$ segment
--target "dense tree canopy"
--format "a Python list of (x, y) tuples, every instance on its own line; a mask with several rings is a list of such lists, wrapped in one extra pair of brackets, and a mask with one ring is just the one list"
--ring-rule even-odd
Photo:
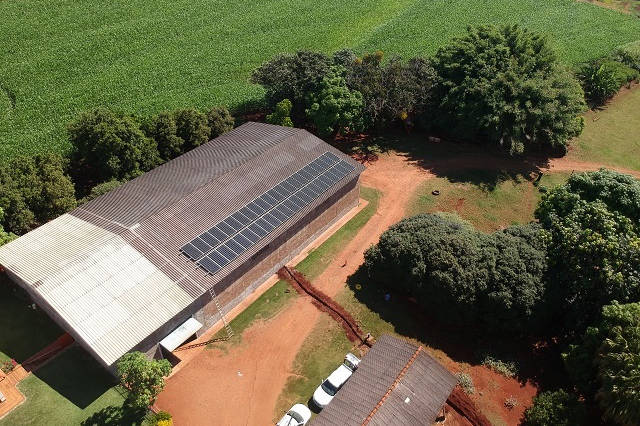
[(574, 395), (561, 389), (556, 391), (549, 391), (543, 392), (534, 397), (532, 406), (526, 409), (523, 417), (522, 426), (568, 426), (581, 425), (585, 424), (587, 417), (587, 413), (584, 404)]
[(265, 89), (268, 106), (273, 106), (278, 102), (284, 99), (292, 100), (294, 117), (301, 117), (304, 110), (307, 94), (319, 91), (319, 85), (327, 75), (332, 64), (332, 59), (321, 53), (302, 50), (292, 54), (279, 54), (256, 69), (252, 75), (251, 82), (262, 85)]
[(381, 236), (379, 243), (368, 250), (365, 256), (365, 264), (372, 282), (380, 286), (393, 286), (393, 290), (403, 292), (415, 298), (428, 312), (444, 322), (468, 324), (494, 331), (527, 332), (534, 315), (534, 310), (544, 291), (543, 277), (546, 267), (545, 253), (537, 225), (517, 226), (488, 235), (474, 230), (471, 226), (460, 221), (439, 215), (419, 215), (399, 222)]
[(20, 157), (0, 166), (0, 207), (4, 212), (4, 221), (0, 222), (6, 230), (18, 234), (25, 233), (38, 224), (52, 219), (74, 208), (76, 204), (74, 187), (69, 177), (65, 174), (66, 162), (62, 157), (52, 154), (44, 154), (31, 157)]
[(277, 103), (274, 112), (266, 116), (266, 122), (271, 124), (278, 125), (286, 127), (293, 127), (293, 123), (290, 117), (291, 112), (292, 108), (292, 102), (288, 99), (284, 99)]
[(326, 137), (345, 129), (356, 132), (363, 129), (363, 119), (362, 114), (363, 102), (361, 93), (356, 90), (349, 89), (344, 78), (344, 67), (333, 67), (329, 75), (321, 81), (316, 92), (311, 92), (307, 101), (309, 107), (306, 111), (307, 115), (316, 128), (320, 136)]
[(1, 246), (11, 241), (17, 237), (16, 235), (10, 232), (6, 232), (3, 227), (2, 224), (4, 221), (4, 212), (1, 207), (0, 210), (0, 246)]
[(124, 182), (116, 180), (110, 180), (112, 181), (105, 182), (97, 185), (92, 188), (89, 194), (85, 197), (77, 201), (80, 204), (82, 204), (92, 200), (113, 190), (122, 185)]
[(572, 345), (564, 356), (568, 370), (581, 392), (588, 397), (595, 396), (608, 419), (622, 425), (631, 425), (640, 424), (640, 303), (620, 304), (616, 302), (603, 307), (601, 319), (597, 326), (589, 328), (577, 345)]
[(469, 139), (480, 138), (504, 147), (513, 153), (523, 152), (526, 148), (541, 147), (563, 147), (569, 139), (580, 134), (583, 127), (581, 113), (586, 109), (582, 90), (576, 79), (560, 66), (555, 55), (544, 37), (516, 26), (482, 26), (468, 28), (467, 34), (443, 47), (436, 54), (433, 65), (439, 79), (439, 112), (443, 114), (443, 127), (453, 132), (456, 136)]
[(104, 109), (97, 109), (92, 111), (84, 112), (73, 122), (68, 127), (69, 138), (73, 148), (72, 153), (72, 162), (75, 170), (83, 170), (90, 169), (93, 177), (97, 183), (113, 179), (130, 179), (151, 169), (160, 163), (156, 142), (143, 133), (137, 120), (133, 117), (117, 114)]
[(140, 409), (144, 409), (153, 403), (158, 395), (164, 387), (164, 378), (170, 374), (171, 370), (171, 364), (166, 359), (158, 360), (149, 360), (146, 355), (140, 352), (132, 352), (122, 356), (117, 365), (117, 369), (121, 384), (124, 387), (129, 391), (127, 401), (132, 407), (136, 407)]
[(562, 321), (568, 331), (583, 330), (597, 318), (602, 307), (615, 299), (624, 303), (640, 300), (640, 237), (638, 217), (640, 204), (640, 184), (634, 178), (610, 171), (601, 171), (572, 175), (566, 184), (555, 188), (544, 196), (536, 211), (536, 216), (544, 227), (548, 245), (550, 272), (548, 291), (553, 310), (561, 315)]
[(431, 101), (432, 89), (436, 79), (435, 71), (428, 61), (421, 58), (415, 58), (406, 63), (397, 58), (393, 58), (383, 65), (383, 53), (379, 51), (372, 54), (367, 54), (353, 61), (347, 68), (346, 80), (349, 87), (362, 93), (364, 102), (364, 115), (367, 128), (381, 128), (394, 121), (405, 120), (410, 116), (423, 113)]
[(208, 125), (210, 129), (209, 139), (213, 139), (229, 131), (233, 130), (235, 120), (226, 107), (222, 106), (213, 106), (207, 113)]
[(184, 152), (184, 140), (176, 134), (178, 130), (174, 114), (170, 112), (162, 112), (148, 119), (143, 125), (142, 128), (145, 134), (156, 142), (160, 158), (164, 161), (170, 160), (180, 155)]
[(208, 116), (195, 109), (182, 109), (173, 112), (176, 125), (176, 133), (184, 142), (184, 146), (183, 151), (188, 151), (205, 143), (210, 140), (211, 130), (209, 123)]

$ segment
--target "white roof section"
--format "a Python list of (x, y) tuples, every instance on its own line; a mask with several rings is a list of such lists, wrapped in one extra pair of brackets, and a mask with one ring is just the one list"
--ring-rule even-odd
[(160, 341), (160, 345), (162, 346), (170, 352), (174, 351), (178, 347), (183, 343), (191, 336), (204, 326), (194, 318), (190, 318), (182, 324), (162, 340)]
[(26, 283), (32, 293), (57, 313), (68, 326), (72, 335), (86, 344), (106, 365), (110, 365), (194, 301), (188, 294), (120, 236), (69, 214), (65, 214), (10, 243), (0, 247), (0, 263)]

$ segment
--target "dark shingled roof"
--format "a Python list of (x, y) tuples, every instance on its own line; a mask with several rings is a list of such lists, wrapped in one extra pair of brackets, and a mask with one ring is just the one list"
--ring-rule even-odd
[(456, 378), (447, 370), (420, 347), (415, 346), (401, 339), (384, 334), (364, 357), (356, 371), (328, 405), (314, 420), (313, 426), (322, 426), (379, 425), (429, 425), (433, 423), (456, 384)]

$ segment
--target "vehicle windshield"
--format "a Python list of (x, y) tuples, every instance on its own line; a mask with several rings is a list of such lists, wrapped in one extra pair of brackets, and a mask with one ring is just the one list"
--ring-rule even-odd
[(334, 386), (327, 380), (325, 380), (322, 384), (321, 386), (322, 388), (328, 395), (333, 396), (336, 394), (338, 389)]

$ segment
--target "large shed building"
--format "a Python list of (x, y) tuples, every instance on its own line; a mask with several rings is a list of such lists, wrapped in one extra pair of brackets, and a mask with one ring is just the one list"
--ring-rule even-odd
[(306, 131), (258, 123), (248, 123), (195, 149), (44, 225), (0, 248), (0, 263), (13, 281), (25, 289), (39, 306), (106, 367), (111, 367), (125, 353), (136, 349), (155, 356), (161, 351), (159, 343), (177, 329), (200, 334), (219, 320), (222, 312), (228, 312), (278, 269), (358, 203), (361, 165)]

